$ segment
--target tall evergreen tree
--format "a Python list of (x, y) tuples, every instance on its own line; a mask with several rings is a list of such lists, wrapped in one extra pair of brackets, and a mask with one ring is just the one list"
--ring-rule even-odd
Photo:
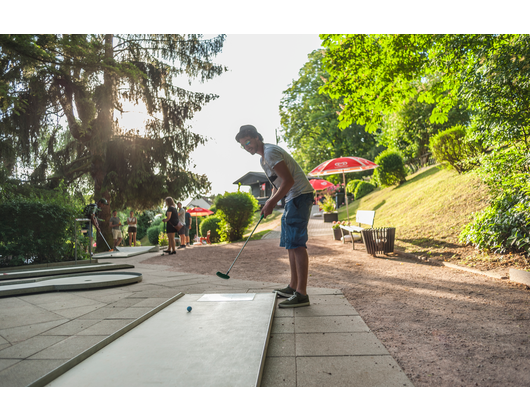
[[(54, 186), (61, 180), (71, 184), (84, 177), (93, 182), (94, 199), (106, 198), (114, 208), (148, 208), (157, 204), (168, 194), (177, 199), (208, 190), (209, 184), (206, 176), (193, 173), (189, 168), (190, 154), (205, 138), (192, 132), (187, 122), (217, 95), (190, 92), (176, 85), (178, 77), (204, 81), (222, 73), (225, 68), (212, 62), (213, 57), (222, 50), (225, 35), (206, 40), (200, 35), (91, 34), (87, 35), (0, 35), (0, 160), (4, 165), (4, 175), (10, 175), (17, 166), (24, 165), (30, 168), (29, 180), (36, 184)], [(127, 130), (119, 126), (114, 112), (122, 112), (125, 101), (144, 104), (149, 116), (143, 131)], [(65, 122), (69, 134), (57, 140)], [(103, 218), (108, 219), (109, 214), (102, 213)]]

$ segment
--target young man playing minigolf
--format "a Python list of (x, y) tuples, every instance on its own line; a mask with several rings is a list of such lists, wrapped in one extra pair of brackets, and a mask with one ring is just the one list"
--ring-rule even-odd
[(243, 125), (236, 136), (236, 140), (245, 150), (253, 155), (257, 153), (261, 156), (260, 163), (267, 176), (273, 185), (272, 194), (260, 212), (266, 217), (271, 214), (277, 202), (285, 197), (285, 207), (281, 222), (281, 235), (280, 246), (285, 247), (288, 252), (291, 275), (290, 283), (286, 288), (274, 290), (281, 296), (289, 298), (279, 304), (280, 308), (307, 306), (311, 303), (307, 294), (308, 265), (309, 261), (306, 244), (308, 237), (308, 232), (307, 228), (313, 202), (313, 188), (301, 168), (291, 155), (279, 146), (262, 142), (263, 138), (252, 125)]

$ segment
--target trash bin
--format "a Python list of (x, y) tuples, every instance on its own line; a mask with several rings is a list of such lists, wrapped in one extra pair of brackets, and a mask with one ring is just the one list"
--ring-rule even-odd
[(344, 203), (345, 205), (345, 194), (343, 193), (337, 193), (335, 198), (336, 204), (336, 208), (339, 209)]
[(395, 228), (373, 228), (371, 229), (364, 229), (362, 232), (362, 238), (364, 243), (366, 247), (367, 253), (375, 256), (375, 254), (388, 254), (394, 252), (395, 232)]

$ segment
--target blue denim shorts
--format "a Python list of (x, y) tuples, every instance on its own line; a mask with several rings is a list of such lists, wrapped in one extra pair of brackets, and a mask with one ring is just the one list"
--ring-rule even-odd
[(280, 246), (289, 249), (294, 249), (300, 247), (307, 247), (306, 245), (308, 238), (308, 224), (310, 217), (314, 198), (312, 193), (308, 193), (296, 197), (285, 204), (284, 213), (281, 220), (281, 235)]

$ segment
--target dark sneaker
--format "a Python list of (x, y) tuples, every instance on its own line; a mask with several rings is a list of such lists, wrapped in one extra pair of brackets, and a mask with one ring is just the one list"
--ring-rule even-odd
[(184, 249), (187, 247), (184, 245), (182, 245), (177, 248), (178, 249)]
[(285, 288), (281, 289), (276, 289), (272, 292), (277, 292), (278, 295), (282, 297), (286, 297), (288, 298), (292, 296), (295, 292), (295, 289), (291, 288), (289, 285)]
[(291, 297), (284, 301), (278, 304), (279, 308), (292, 308), (305, 306), (309, 306), (310, 304), (309, 298), (308, 295), (303, 295), (295, 291), (295, 292)]

